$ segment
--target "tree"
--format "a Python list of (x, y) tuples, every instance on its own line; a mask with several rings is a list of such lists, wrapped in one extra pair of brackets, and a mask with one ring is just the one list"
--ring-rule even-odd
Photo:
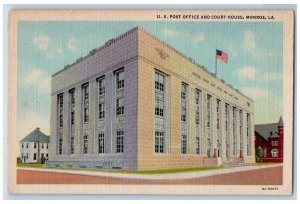
[(260, 162), (262, 157), (262, 148), (259, 146), (260, 147), (256, 148), (255, 153), (256, 158), (256, 162)]

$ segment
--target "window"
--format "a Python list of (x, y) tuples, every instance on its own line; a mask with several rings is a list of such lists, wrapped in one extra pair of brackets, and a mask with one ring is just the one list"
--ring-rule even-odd
[(59, 137), (58, 141), (59, 139), (58, 144), (59, 142), (58, 154), (62, 155), (60, 154), (62, 154), (62, 149), (63, 141), (62, 137)]
[(251, 120), (250, 116), (251, 117), (249, 113), (247, 113), (247, 119), (246, 124), (247, 122), (246, 126), (247, 124), (247, 155), (249, 156), (252, 154), (251, 141), (252, 143), (251, 138), (251, 127), (250, 129), (251, 125)]
[(88, 135), (84, 135), (83, 146), (83, 154), (87, 154), (88, 152)]
[(105, 140), (104, 133), (100, 133), (99, 135), (98, 133), (98, 153), (101, 154), (105, 153)]
[(71, 112), (71, 125), (72, 127), (75, 123), (75, 89), (71, 89), (69, 92), (70, 96), (71, 104), (69, 111)]
[(221, 155), (221, 139), (222, 141), (221, 132), (221, 102), (218, 98), (217, 100), (217, 104), (216, 108), (217, 116), (217, 122), (216, 127), (217, 125), (217, 157), (220, 157)]
[(187, 85), (183, 83), (182, 82), (181, 89), (181, 122), (186, 122), (187, 120), (187, 94), (188, 94), (187, 91)]
[(116, 110), (116, 114), (117, 116), (125, 114), (124, 113), (124, 109), (123, 98), (118, 98), (116, 102), (116, 106), (117, 106)]
[(161, 99), (156, 99), (155, 102), (155, 115), (158, 116), (163, 117), (164, 115), (164, 101), (160, 100)]
[(200, 154), (200, 137), (196, 137), (196, 154)]
[(83, 117), (84, 123), (88, 123), (89, 119), (89, 84), (87, 84), (89, 83), (85, 84), (82, 86), (83, 96), (83, 110), (84, 108), (83, 115), (84, 113)]
[(99, 79), (98, 82), (99, 96), (101, 96), (105, 94), (105, 81), (104, 77), (103, 77)]
[(267, 148), (264, 148), (263, 154), (263, 158), (264, 156), (266, 159), (267, 155)]
[(70, 141), (70, 154), (74, 154), (74, 138), (75, 137), (71, 136)]
[(240, 150), (243, 150), (243, 112), (241, 109), (239, 113), (240, 114), (239, 118), (240, 118), (239, 128), (240, 132), (239, 130), (240, 134)]
[(278, 146), (278, 141), (275, 141), (274, 144), (274, 146)]
[(163, 92), (164, 90), (164, 82), (165, 76), (157, 72), (155, 74), (155, 89)]
[(36, 160), (36, 153), (34, 153), (33, 158), (33, 160)]
[(63, 126), (63, 94), (59, 94), (58, 97), (58, 113), (59, 127), (62, 128)]
[(36, 149), (36, 143), (34, 143), (34, 149)]
[(196, 145), (195, 143), (196, 149), (196, 154), (200, 154), (201, 150), (201, 132), (201, 91), (196, 89), (195, 94), (195, 115), (196, 133)]
[(232, 144), (233, 146), (233, 156), (236, 156), (237, 152), (236, 143), (237, 139), (236, 141), (236, 107), (233, 107), (232, 118), (232, 131), (233, 137), (232, 135), (233, 142), (232, 140), (233, 144)]
[(274, 141), (271, 141), (271, 145), (274, 146)]
[(99, 119), (103, 119), (105, 116), (105, 110), (104, 103), (99, 103)]
[(117, 85), (116, 83), (117, 89), (118, 90), (124, 88), (124, 70), (117, 72), (116, 75), (116, 81)]
[(124, 139), (123, 137), (124, 135), (123, 131), (117, 131), (116, 144), (116, 153), (123, 153), (124, 149)]
[(29, 157), (28, 152), (26, 155), (26, 159), (30, 158)]
[(26, 144), (27, 150), (29, 146), (29, 143)]
[(230, 141), (229, 126), (229, 104), (225, 104), (225, 130), (226, 146), (226, 158), (229, 158)]
[(272, 149), (271, 153), (272, 155), (272, 157), (278, 157), (278, 150), (276, 149)]
[(44, 153), (41, 154), (41, 159), (44, 159)]
[(181, 154), (187, 154), (187, 135), (185, 135), (183, 134), (181, 138)]
[(46, 147), (48, 150), (48, 144), (47, 142)]
[(207, 95), (207, 105), (206, 103), (207, 109), (207, 115), (206, 128), (206, 132), (207, 148), (207, 156), (210, 157), (211, 155), (211, 147), (212, 143), (211, 138), (211, 96), (209, 95)]
[(46, 153), (46, 157), (48, 160), (48, 153)]
[(20, 144), (22, 145), (22, 150), (24, 147), (24, 143)]
[(44, 143), (42, 143), (41, 148), (44, 149)]
[(162, 131), (155, 131), (155, 153), (164, 153), (164, 132)]
[(71, 125), (74, 125), (75, 123), (75, 112), (73, 110), (71, 113)]

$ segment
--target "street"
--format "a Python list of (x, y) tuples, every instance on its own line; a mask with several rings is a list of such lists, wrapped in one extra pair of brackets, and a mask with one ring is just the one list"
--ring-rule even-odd
[(181, 179), (165, 180), (145, 180), (141, 179), (121, 178), (115, 178), (103, 176), (94, 176), (65, 173), (49, 172), (29, 170), (19, 169), (17, 171), (17, 183), (20, 184), (147, 184), (168, 184), (201, 185), (282, 185), (283, 170), (282, 166), (277, 166), (275, 167), (270, 167), (266, 168), (249, 170), (210, 176), (198, 178)]

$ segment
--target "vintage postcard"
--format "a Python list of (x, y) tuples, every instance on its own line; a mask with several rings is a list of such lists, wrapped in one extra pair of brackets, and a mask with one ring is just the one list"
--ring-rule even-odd
[(7, 152), (8, 192), (15, 194), (190, 194), (239, 195), (288, 195), (292, 194), (293, 140), (293, 79), (294, 13), (286, 10), (123, 10), (11, 10), (9, 14), (9, 103), (9, 119)]

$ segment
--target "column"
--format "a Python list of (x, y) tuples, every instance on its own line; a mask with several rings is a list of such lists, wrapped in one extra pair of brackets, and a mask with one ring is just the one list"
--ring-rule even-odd
[(210, 126), (211, 132), (211, 157), (217, 157), (217, 110), (216, 112), (217, 105), (216, 98), (213, 96), (211, 96), (211, 128)]
[(221, 140), (222, 144), (221, 142), (222, 156), (222, 160), (226, 160), (226, 129), (225, 108), (225, 102), (221, 101), (221, 135), (222, 139)]
[(188, 127), (189, 127), (188, 132), (188, 154), (195, 154), (196, 152), (196, 134), (195, 115), (195, 89), (190, 86), (187, 87), (189, 88), (188, 91)]
[(201, 154), (207, 156), (207, 142), (206, 137), (207, 137), (206, 133), (207, 119), (207, 103), (206, 105), (207, 99), (207, 92), (203, 91), (202, 90), (201, 105), (201, 132), (202, 130), (201, 139), (202, 140), (201, 143), (202, 147), (201, 148)]
[(89, 81), (89, 113), (88, 132), (88, 154), (95, 154), (97, 150), (95, 148), (95, 142), (97, 141), (95, 138), (97, 134), (95, 134), (95, 130), (94, 129), (96, 121), (96, 110), (95, 106), (97, 101), (97, 95), (96, 93), (97, 83), (95, 79), (91, 80), (93, 81)]
[(70, 106), (69, 105), (69, 92), (67, 91), (65, 91), (63, 95), (63, 129), (63, 139), (62, 154), (69, 154), (69, 139), (70, 127), (69, 129), (70, 123), (70, 117), (69, 110)]
[(115, 115), (115, 98), (114, 94), (115, 86), (113, 75), (113, 72), (110, 72), (105, 75), (105, 86), (107, 87), (105, 90), (105, 117), (104, 121), (105, 127), (105, 133), (104, 131), (105, 137), (105, 143), (106, 153), (114, 153), (113, 150), (113, 140), (114, 134), (113, 127)]
[(82, 154), (82, 140), (81, 140), (83, 136), (82, 135), (82, 122), (83, 118), (82, 113), (82, 89), (80, 84), (79, 86), (75, 88), (75, 129), (74, 148), (74, 154)]

